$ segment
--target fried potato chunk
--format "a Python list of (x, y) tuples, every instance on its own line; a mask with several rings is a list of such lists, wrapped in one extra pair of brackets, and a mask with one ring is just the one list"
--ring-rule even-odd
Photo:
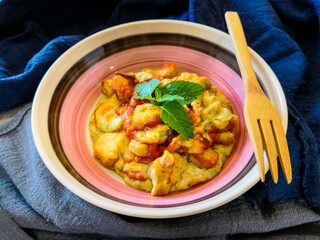
[(96, 126), (100, 131), (107, 132), (113, 132), (119, 130), (123, 123), (123, 120), (115, 113), (116, 109), (120, 104), (120, 103), (116, 95), (113, 95), (113, 96), (101, 102), (94, 112), (94, 119)]
[(136, 78), (139, 82), (151, 80), (153, 78), (154, 78), (159, 69), (160, 68), (146, 68), (140, 71), (141, 72), (136, 73)]
[(132, 124), (135, 129), (140, 130), (141, 130), (148, 126), (154, 126), (158, 124), (162, 123), (162, 121), (160, 117), (161, 111), (159, 107), (152, 104), (147, 103), (145, 104), (139, 105), (135, 108), (133, 116), (133, 120)]
[(226, 99), (228, 102), (223, 103), (218, 99), (222, 97), (217, 97), (216, 94), (217, 92), (212, 89), (211, 89), (209, 90), (204, 91), (202, 99), (202, 107), (203, 109), (201, 113), (201, 117), (203, 121), (202, 125), (205, 130), (209, 129), (213, 126), (219, 129), (224, 129), (229, 123), (232, 118), (233, 115), (230, 108), (227, 106), (231, 103)]
[(111, 89), (115, 91), (119, 99), (123, 102), (129, 102), (134, 93), (135, 89), (134, 82), (133, 84), (132, 79), (119, 75), (115, 75), (111, 80), (108, 80), (109, 85), (111, 88)]
[(122, 133), (106, 133), (102, 135), (94, 142), (93, 146), (94, 152), (94, 157), (98, 160), (105, 166), (109, 168), (112, 168), (117, 160), (121, 157), (123, 156), (124, 152), (128, 145), (129, 141), (127, 137)]
[(165, 142), (170, 134), (171, 134), (171, 129), (168, 125), (162, 124), (160, 124), (155, 127), (151, 128), (146, 128), (142, 131), (137, 131), (134, 136), (134, 139), (140, 141), (141, 143), (154, 144), (160, 144)]
[(133, 153), (139, 156), (145, 157), (149, 155), (148, 152), (149, 147), (148, 145), (135, 140), (131, 140), (129, 144), (129, 150)]
[(172, 78), (176, 76), (179, 73), (177, 67), (178, 69), (178, 65), (172, 63), (168, 63), (168, 64), (163, 65), (161, 69), (157, 71), (155, 78), (161, 80), (165, 78)]
[(143, 181), (147, 179), (147, 174), (149, 166), (145, 164), (141, 163), (133, 162), (128, 163), (124, 164), (123, 171), (127, 176), (133, 179)]
[(102, 89), (103, 95), (104, 93), (107, 97), (111, 97), (114, 93), (113, 90), (110, 86), (110, 82), (112, 81), (111, 79), (107, 79), (103, 81), (102, 84)]
[(96, 127), (94, 116), (94, 114), (91, 114), (90, 118), (89, 119), (89, 132), (91, 137), (93, 141), (94, 142), (95, 142), (97, 138), (103, 134), (105, 133), (101, 131)]
[(205, 109), (204, 110), (201, 116), (203, 120), (203, 126), (205, 130), (209, 129), (213, 126), (219, 129), (224, 129), (229, 123), (229, 122), (232, 118), (232, 114), (228, 108), (222, 107), (221, 106), (219, 102), (215, 102), (217, 103), (214, 103), (209, 107)]
[(234, 144), (236, 140), (235, 138), (235, 134), (230, 132), (221, 132), (223, 133), (219, 133), (217, 134), (216, 143), (218, 144), (227, 145)]
[(176, 80), (172, 79), (173, 78), (163, 78), (165, 79), (161, 79), (160, 82), (159, 86), (157, 87), (161, 88), (165, 86), (167, 84)]
[(215, 86), (211, 88), (210, 91), (214, 93), (217, 98), (223, 105), (227, 106), (227, 108), (231, 110), (232, 108), (230, 101), (226, 98), (220, 90)]
[(211, 86), (210, 80), (206, 77), (199, 77), (197, 74), (193, 73), (189, 73), (183, 72), (178, 78), (178, 80), (182, 80), (196, 83), (202, 85), (205, 89), (209, 89)]
[(168, 194), (170, 192), (170, 188), (179, 180), (181, 173), (186, 169), (188, 164), (186, 159), (187, 158), (176, 153), (172, 154), (166, 150), (163, 155), (151, 163), (149, 170), (149, 175), (152, 181), (153, 187), (151, 193), (154, 197), (155, 195), (159, 196)]

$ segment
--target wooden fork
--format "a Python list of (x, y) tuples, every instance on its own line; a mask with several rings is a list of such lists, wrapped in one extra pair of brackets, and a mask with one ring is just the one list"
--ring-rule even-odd
[(278, 171), (277, 156), (278, 156), (288, 185), (292, 179), (292, 174), (289, 151), (285, 134), (279, 115), (261, 88), (254, 73), (248, 48), (240, 19), (237, 12), (226, 12), (225, 16), (228, 29), (232, 42), (237, 60), (244, 83), (245, 91), (244, 114), (246, 124), (253, 147), (260, 173), (261, 181), (265, 182), (265, 170), (263, 150), (263, 145), (267, 156), (271, 173), (274, 183), (278, 183)]

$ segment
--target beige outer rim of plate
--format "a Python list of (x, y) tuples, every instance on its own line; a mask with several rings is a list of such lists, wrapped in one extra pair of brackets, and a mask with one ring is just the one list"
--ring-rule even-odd
[[(110, 211), (130, 216), (149, 218), (171, 218), (192, 215), (216, 208), (236, 198), (244, 193), (257, 183), (260, 179), (259, 171), (256, 164), (242, 179), (225, 191), (209, 199), (189, 205), (169, 208), (149, 208), (132, 206), (120, 203), (107, 199), (96, 193), (88, 189), (75, 179), (64, 167), (59, 160), (53, 148), (49, 137), (48, 126), (48, 114), (51, 98), (58, 83), (68, 69), (81, 58), (94, 49), (110, 41), (120, 38), (132, 35), (148, 33), (174, 33), (190, 35), (219, 45), (232, 53), (234, 52), (229, 35), (216, 29), (200, 24), (174, 20), (148, 20), (129, 23), (116, 26), (99, 32), (81, 41), (72, 47), (59, 57), (46, 73), (37, 89), (32, 106), (32, 130), (35, 143), (38, 151), (42, 159), (47, 167), (56, 178), (67, 188), (75, 194), (85, 200), (97, 206)], [(288, 117), (286, 99), (280, 84), (277, 78), (271, 69), (263, 59), (250, 48), (253, 65), (255, 71), (262, 81), (271, 101), (279, 113), (285, 130), (287, 129)], [(267, 161), (265, 161), (266, 171), (269, 169)]]

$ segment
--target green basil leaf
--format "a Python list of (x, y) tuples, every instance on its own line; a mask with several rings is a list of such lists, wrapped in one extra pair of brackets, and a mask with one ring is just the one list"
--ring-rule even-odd
[(192, 121), (188, 113), (184, 107), (176, 101), (167, 101), (169, 102), (165, 102), (165, 104), (161, 106), (161, 112), (160, 116), (163, 122), (167, 124), (173, 129), (180, 133), (187, 141), (189, 138), (193, 138), (193, 126)]
[(155, 99), (151, 97), (144, 97), (138, 96), (134, 96), (131, 98), (138, 99), (143, 99), (141, 100), (145, 99), (151, 101), (155, 101)]
[(166, 94), (179, 96), (183, 98), (183, 100), (178, 100), (179, 103), (183, 105), (188, 104), (189, 104), (198, 98), (202, 93), (204, 89), (204, 87), (199, 84), (191, 82), (185, 81), (174, 81), (168, 83), (162, 88), (161, 89), (162, 95), (166, 95)]
[(137, 93), (139, 98), (140, 97), (152, 97), (152, 94), (155, 89), (160, 83), (160, 81), (156, 79), (153, 79), (147, 82), (143, 82), (135, 86), (135, 90)]
[(173, 101), (175, 100), (179, 101), (179, 100), (183, 101), (184, 99), (183, 97), (175, 95), (166, 94), (164, 95), (162, 97), (158, 98), (157, 99), (158, 102)]
[(157, 101), (159, 98), (161, 98), (162, 94), (161, 90), (158, 88), (155, 90), (155, 97)]

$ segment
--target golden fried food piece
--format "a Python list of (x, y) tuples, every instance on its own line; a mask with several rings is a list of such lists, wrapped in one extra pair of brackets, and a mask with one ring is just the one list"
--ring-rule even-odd
[(233, 144), (236, 142), (235, 135), (234, 133), (230, 132), (221, 132), (223, 133), (218, 133), (217, 136), (216, 140), (216, 144), (228, 145)]
[[(127, 137), (122, 133), (106, 133), (102, 135), (94, 142), (93, 146), (94, 152), (94, 157), (98, 160), (105, 166), (109, 168), (112, 168), (117, 160), (123, 156), (124, 152), (128, 145), (129, 141)], [(107, 148), (105, 147), (108, 146)]]
[(153, 79), (158, 71), (159, 71), (159, 68), (146, 68), (140, 71), (141, 72), (136, 73), (136, 78), (139, 82), (146, 81)]
[(128, 163), (124, 164), (124, 166), (122, 171), (130, 178), (137, 180), (143, 181), (147, 179), (148, 172), (149, 166), (145, 164), (141, 163), (133, 162)]
[(150, 194), (159, 196), (168, 194), (170, 190), (172, 185), (173, 185), (178, 181), (181, 174), (186, 168), (187, 164), (186, 158), (176, 153), (172, 154), (166, 150), (163, 155), (152, 162), (149, 170), (150, 174), (149, 174), (152, 181), (153, 187)]
[(204, 91), (202, 98), (202, 106), (201, 117), (203, 121), (202, 125), (205, 130), (209, 129), (213, 126), (219, 129), (223, 129), (226, 128), (232, 118), (232, 112), (230, 108), (228, 107), (229, 103), (228, 102), (224, 103), (223, 103), (218, 99), (220, 98), (221, 100), (221, 95), (219, 98), (216, 94), (216, 92), (210, 89), (211, 90), (208, 90)]
[(132, 78), (126, 77), (120, 75), (116, 75), (110, 80), (109, 81), (109, 85), (112, 90), (115, 91), (119, 99), (123, 102), (129, 102), (135, 91), (134, 87), (134, 83)]
[(196, 83), (202, 85), (205, 89), (209, 89), (211, 86), (210, 80), (206, 77), (200, 77), (196, 74), (194, 73), (190, 73), (184, 72), (176, 79), (179, 80), (188, 81)]
[(142, 131), (137, 131), (134, 136), (134, 139), (141, 142), (141, 143), (154, 144), (159, 144), (164, 143), (167, 139), (171, 132), (171, 128), (168, 125), (164, 124), (160, 124), (152, 128), (146, 128)]
[(144, 157), (148, 156), (149, 154), (148, 155), (149, 145), (147, 144), (145, 144), (135, 140), (131, 140), (129, 144), (129, 150), (136, 155)]
[(145, 127), (149, 126), (151, 127), (156, 125), (162, 123), (162, 121), (160, 117), (161, 111), (160, 107), (157, 106), (149, 103), (139, 105), (135, 108), (133, 116), (133, 120), (132, 124), (135, 129), (140, 130), (144, 129)]
[(106, 132), (113, 132), (119, 130), (123, 123), (123, 120), (116, 113), (116, 108), (120, 105), (120, 101), (114, 94), (113, 96), (101, 102), (96, 109), (94, 113), (94, 119), (96, 127), (101, 131)]

